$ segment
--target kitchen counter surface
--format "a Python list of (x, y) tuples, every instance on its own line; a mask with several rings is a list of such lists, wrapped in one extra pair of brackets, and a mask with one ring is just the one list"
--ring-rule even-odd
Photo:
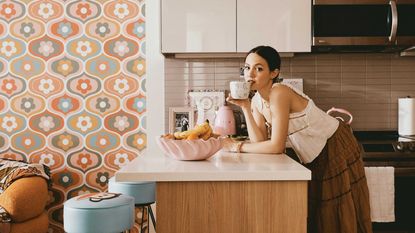
[(172, 159), (164, 155), (161, 150), (157, 148), (149, 149), (122, 168), (114, 175), (117, 181), (129, 182), (144, 181), (260, 181), (311, 180), (311, 171), (284, 154), (268, 154), (230, 153), (220, 151), (207, 160), (199, 161), (180, 161)]

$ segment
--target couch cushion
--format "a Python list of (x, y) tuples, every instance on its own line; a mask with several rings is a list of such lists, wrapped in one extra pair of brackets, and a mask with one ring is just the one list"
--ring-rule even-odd
[(45, 209), (46, 204), (48, 200), (48, 190), (47, 183), (45, 179), (41, 177), (24, 177), (26, 178), (21, 178), (13, 182), (0, 196), (0, 205), (9, 213), (11, 217), (13, 222), (22, 222), (35, 217), (41, 214)]
[(20, 223), (12, 223), (11, 225), (11, 229), (10, 233), (46, 233), (48, 230), (49, 222), (47, 214), (45, 210), (42, 214), (36, 217)]

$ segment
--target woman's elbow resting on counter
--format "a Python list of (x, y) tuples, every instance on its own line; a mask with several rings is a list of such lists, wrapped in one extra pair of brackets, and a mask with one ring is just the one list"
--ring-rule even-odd
[(268, 140), (269, 145), (267, 145), (268, 148), (271, 152), (272, 153), (280, 154), (285, 152), (285, 143), (281, 143), (270, 140)]
[(271, 149), (269, 153), (274, 154), (281, 154), (285, 152), (285, 148), (283, 149)]
[(277, 145), (278, 144), (273, 143), (269, 140), (266, 141), (258, 142), (244, 143), (241, 147), (241, 152), (254, 153), (276, 154), (280, 154), (285, 152), (285, 145), (281, 146)]

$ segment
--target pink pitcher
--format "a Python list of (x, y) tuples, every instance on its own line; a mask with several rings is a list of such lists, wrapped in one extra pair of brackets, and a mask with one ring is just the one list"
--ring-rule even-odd
[(217, 112), (216, 115), (214, 129), (214, 133), (222, 135), (232, 135), (236, 134), (235, 121), (235, 120), (232, 108), (228, 106), (221, 106)]

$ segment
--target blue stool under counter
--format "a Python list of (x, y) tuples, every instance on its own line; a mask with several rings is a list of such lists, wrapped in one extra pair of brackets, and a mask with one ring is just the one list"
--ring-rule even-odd
[(126, 231), (133, 228), (134, 222), (134, 198), (127, 195), (116, 193), (94, 193), (90, 194), (86, 194), (74, 197), (68, 200), (64, 204), (64, 230), (68, 233), (113, 233)]
[[(116, 182), (114, 176), (109, 180), (108, 187), (109, 192), (117, 193), (121, 193), (130, 196), (134, 197), (135, 201), (135, 207), (142, 208), (142, 216), (141, 227), (140, 232), (143, 232), (143, 228), (144, 218), (145, 209), (147, 209), (147, 213), (150, 215), (153, 226), (156, 230), (156, 224), (153, 212), (151, 206), (151, 204), (155, 203), (155, 198), (156, 182)], [(147, 220), (150, 221), (148, 214), (147, 216)], [(149, 228), (149, 222), (147, 222), (148, 230)]]

